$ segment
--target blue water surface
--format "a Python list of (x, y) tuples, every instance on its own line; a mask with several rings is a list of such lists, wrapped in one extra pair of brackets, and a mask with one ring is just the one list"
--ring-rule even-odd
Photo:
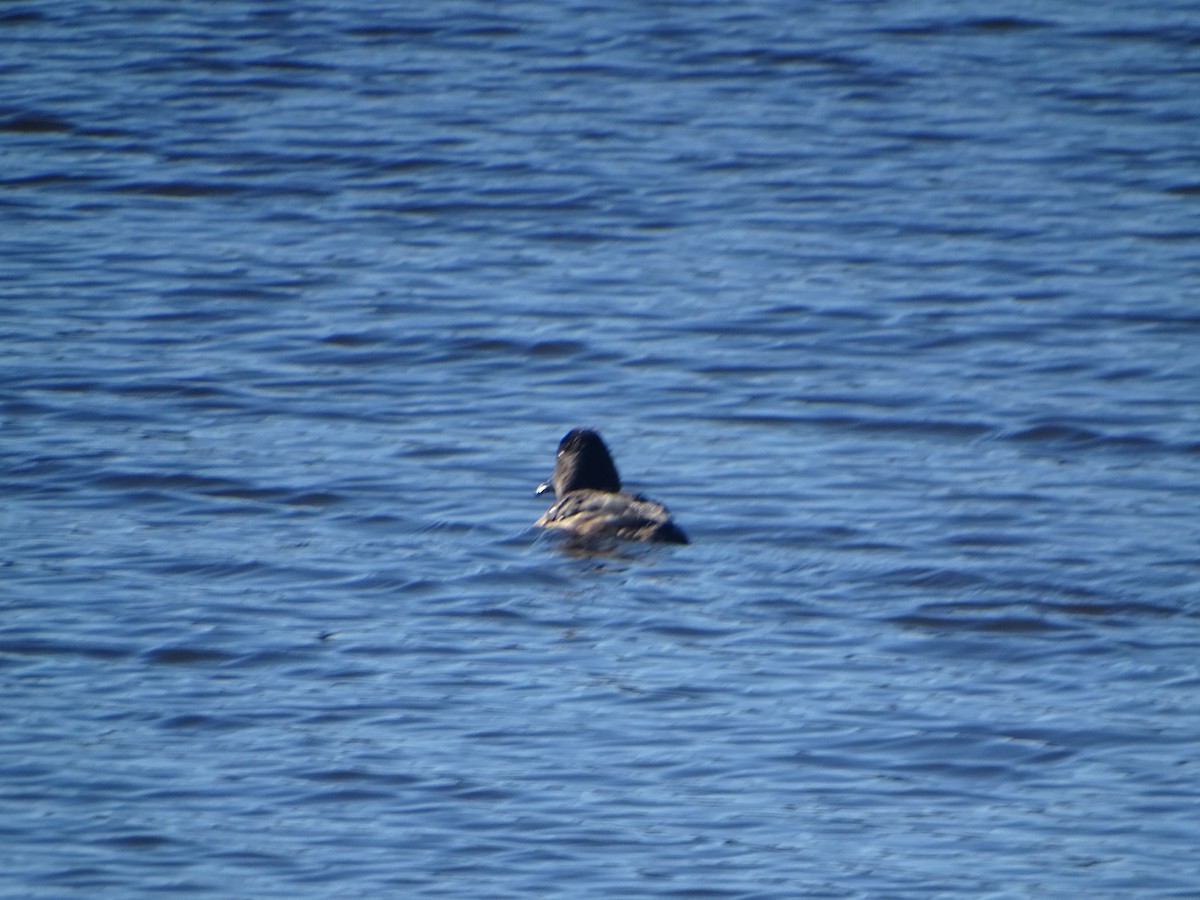
[[(1191, 3), (766, 2), (101, 3), (16, 1), (0, 9), (0, 653), (0, 891), (4, 896), (427, 897), (1191, 897), (1200, 880), (1200, 26)], [(531, 528), (561, 434), (584, 423), (601, 429), (629, 486), (667, 502), (693, 544), (580, 553)]]

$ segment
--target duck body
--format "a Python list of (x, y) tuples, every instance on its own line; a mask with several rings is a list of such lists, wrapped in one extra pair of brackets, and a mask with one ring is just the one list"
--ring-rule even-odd
[(559, 529), (583, 540), (617, 539), (688, 544), (688, 537), (672, 520), (666, 506), (642, 495), (621, 491), (620, 479), (607, 447), (596, 431), (578, 427), (569, 432), (559, 444), (554, 472), (549, 481), (539, 487), (538, 494), (553, 488), (557, 501), (534, 524), (538, 527)]
[(672, 520), (666, 507), (641, 495), (619, 492), (615, 493), (583, 489), (569, 492), (535, 522), (535, 526), (562, 529), (584, 538), (604, 538), (681, 543), (690, 543), (685, 534)]

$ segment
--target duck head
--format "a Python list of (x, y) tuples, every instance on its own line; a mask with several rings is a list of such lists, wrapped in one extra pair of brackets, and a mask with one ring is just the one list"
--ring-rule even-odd
[(567, 433), (560, 442), (553, 473), (548, 482), (541, 484), (536, 491), (537, 495), (553, 489), (557, 499), (574, 490), (587, 489), (616, 493), (620, 491), (620, 478), (607, 446), (595, 430), (586, 428), (576, 428)]

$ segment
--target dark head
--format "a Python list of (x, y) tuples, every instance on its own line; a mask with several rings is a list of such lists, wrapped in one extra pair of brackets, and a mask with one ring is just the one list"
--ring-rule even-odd
[(589, 489), (617, 493), (620, 489), (620, 480), (617, 470), (606, 445), (597, 432), (586, 428), (576, 428), (567, 433), (559, 444), (554, 470), (549, 482), (538, 487), (537, 494), (552, 488), (559, 499), (572, 490)]

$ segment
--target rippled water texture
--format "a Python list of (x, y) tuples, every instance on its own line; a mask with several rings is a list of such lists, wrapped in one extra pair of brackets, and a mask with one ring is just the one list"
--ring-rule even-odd
[[(7, 896), (906, 897), (1187, 897), (1200, 885), (1200, 389), (1200, 35), (1193, 3), (767, 3), (17, 3), (0, 8), (0, 492), (0, 892)], [(630, 487), (667, 502), (693, 544), (584, 555), (530, 529), (560, 436), (583, 423), (601, 428)]]

